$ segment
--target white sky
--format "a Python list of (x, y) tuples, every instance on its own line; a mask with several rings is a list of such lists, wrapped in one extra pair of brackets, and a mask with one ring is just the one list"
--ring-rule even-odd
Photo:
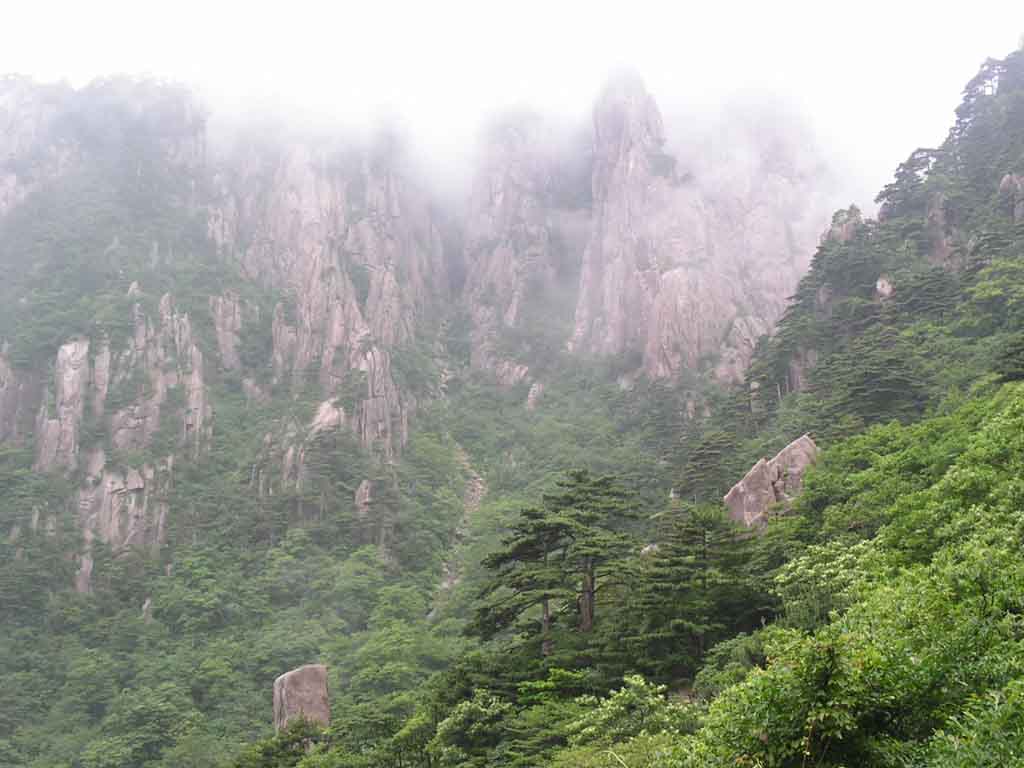
[(481, 116), (505, 105), (525, 103), (567, 116), (585, 113), (609, 70), (626, 65), (639, 71), (662, 107), (716, 104), (733, 92), (764, 88), (783, 95), (808, 116), (823, 146), (850, 167), (858, 201), (880, 188), (896, 165), (918, 145), (936, 144), (946, 135), (961, 89), (986, 56), (1002, 57), (1018, 46), (1024, 29), (1024, 2), (1005, 0), (906, 2), (785, 2), (601, 0), (480, 0), (476, 2), (371, 0), (355, 2), (172, 0), (4, 0), (0, 38), (0, 73), (19, 72), (44, 80), (68, 79), (76, 86), (105, 73), (147, 73), (198, 84), (216, 109), (269, 101), (301, 109), (303, 115), (324, 115), (359, 122), (382, 109), (404, 116), (419, 136), (442, 155), (469, 141)]

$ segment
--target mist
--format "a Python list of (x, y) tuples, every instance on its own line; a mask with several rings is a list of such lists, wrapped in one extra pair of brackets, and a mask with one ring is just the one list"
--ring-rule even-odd
[(110, 73), (145, 74), (184, 82), (200, 92), (216, 118), (271, 112), (311, 131), (365, 133), (384, 123), (406, 134), (430, 177), (449, 188), (461, 186), (482, 123), (495, 113), (524, 105), (568, 125), (585, 124), (593, 101), (611, 70), (625, 66), (641, 74), (665, 115), (669, 134), (685, 136), (680, 117), (709, 124), (709, 117), (743, 100), (773, 101), (801, 120), (843, 180), (845, 196), (870, 210), (873, 195), (914, 146), (942, 141), (960, 95), (955, 84), (965, 83), (987, 56), (1000, 56), (1017, 46), (1024, 24), (1024, 11), (1017, 2), (986, 2), (984, 12), (943, 14), (927, 3), (861, 3), (835, 10), (817, 3), (733, 4), (696, 8), (641, 1), (625, 6), (575, 2), (553, 4), (528, 0), (513, 7), (488, 3), (292, 3), (277, 11), (248, 4), (184, 2), (159, 6), (111, 0), (86, 4), (39, 2), (7, 9), (0, 72), (19, 72), (43, 81), (66, 80), (77, 86)]

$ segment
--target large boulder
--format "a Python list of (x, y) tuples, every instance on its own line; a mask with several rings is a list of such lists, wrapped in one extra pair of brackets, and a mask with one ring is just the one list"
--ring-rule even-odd
[(804, 473), (815, 461), (819, 450), (810, 436), (805, 434), (792, 442), (770, 460), (761, 458), (735, 486), (723, 497), (733, 519), (749, 527), (763, 525), (772, 506), (778, 504), (787, 505), (801, 491)]
[(274, 682), (273, 695), (274, 727), (278, 731), (283, 729), (294, 719), (303, 717), (311, 722), (327, 726), (330, 722), (330, 711), (326, 665), (312, 664), (303, 666), (279, 676)]
[(762, 458), (750, 469), (743, 479), (733, 486), (723, 499), (729, 508), (731, 517), (738, 522), (750, 527), (763, 521), (767, 510), (776, 501), (774, 493), (772, 479), (767, 460)]

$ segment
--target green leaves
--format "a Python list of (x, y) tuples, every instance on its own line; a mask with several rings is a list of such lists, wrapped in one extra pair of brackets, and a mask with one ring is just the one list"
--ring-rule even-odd
[(699, 709), (692, 705), (668, 701), (667, 686), (651, 684), (638, 675), (628, 675), (623, 680), (623, 686), (602, 699), (591, 696), (577, 700), (588, 712), (567, 726), (570, 746), (597, 745), (609, 746), (643, 734), (652, 735), (667, 732), (678, 734), (695, 731), (699, 720)]
[[(1024, 451), (1024, 390), (1007, 387), (996, 398), (968, 404), (955, 414), (910, 428), (884, 427), (826, 454), (808, 483), (808, 493), (819, 493), (846, 470), (843, 460), (871, 443), (888, 449), (888, 455), (864, 456), (853, 494), (895, 488), (878, 537), (847, 548), (841, 538), (811, 547), (781, 570), (775, 580), (790, 622), (811, 633), (775, 630), (765, 636), (766, 669), (750, 671), (712, 702), (703, 729), (680, 745), (683, 752), (708, 756), (704, 764), (714, 766), (748, 762), (774, 766), (829, 765), (889, 766), (898, 754), (924, 764), (927, 754), (940, 765), (972, 765), (968, 719), (987, 719), (977, 734), (977, 744), (991, 744), (999, 737), (984, 728), (1005, 728), (1006, 744), (1019, 745), (1015, 716), (989, 691), (1015, 688), (1022, 675), (1021, 589), (1024, 585), (1024, 561), (1020, 559), (1022, 489), (1019, 480)], [(921, 445), (940, 423), (957, 442)]]
[[(626, 493), (611, 476), (595, 476), (584, 470), (573, 470), (557, 481), (554, 490), (543, 495), (541, 507), (522, 510), (511, 531), (502, 542), (502, 548), (486, 556), (482, 564), (494, 574), (481, 591), (481, 599), (470, 631), (488, 640), (514, 626), (524, 635), (540, 637), (542, 655), (549, 656), (553, 649), (552, 627), (562, 614), (579, 612), (578, 629), (582, 634), (592, 631), (599, 583), (618, 567), (631, 546), (630, 537), (620, 531), (631, 516)], [(517, 623), (523, 618), (538, 621), (535, 630)]]

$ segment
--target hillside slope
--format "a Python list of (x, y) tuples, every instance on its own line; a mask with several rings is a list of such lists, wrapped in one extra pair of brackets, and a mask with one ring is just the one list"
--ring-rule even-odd
[[(481, 580), (480, 561), (515, 513), (569, 468), (618, 473), (652, 509), (668, 495), (678, 425), (697, 415), (709, 393), (741, 375), (757, 334), (776, 319), (819, 230), (818, 155), (780, 140), (762, 144), (742, 120), (734, 125), (729, 144), (752, 162), (733, 167), (720, 147), (716, 162), (687, 168), (666, 150), (657, 105), (635, 77), (610, 87), (587, 125), (566, 139), (539, 116), (501, 116), (485, 135), (465, 206), (441, 206), (396, 135), (384, 130), (364, 138), (296, 130), (286, 120), (242, 123), (215, 135), (206, 109), (186, 88), (116, 76), (77, 90), (9, 77), (0, 80), (0, 675), (2, 689), (19, 692), (0, 713), (0, 762), (13, 765), (153, 766), (212, 765), (270, 728), (265, 696), (276, 674), (314, 659), (329, 663), (337, 712), (393, 729), (415, 711), (418, 686), (478, 644), (460, 635)], [(643, 321), (613, 346), (568, 345), (583, 316), (611, 326), (644, 285)], [(685, 313), (687, 279), (715, 287), (757, 264), (775, 278), (709, 294), (715, 327)], [(611, 258), (630, 276), (605, 307), (577, 299)]]
[[(966, 88), (948, 139), (937, 149), (916, 149), (880, 194), (877, 221), (864, 218), (855, 208), (837, 212), (775, 333), (760, 340), (741, 388), (706, 391), (706, 410), (674, 424), (663, 408), (657, 385), (644, 409), (652, 440), (668, 432), (656, 471), (664, 479), (675, 467), (670, 502), (617, 492), (608, 480), (576, 472), (535, 490), (520, 509), (505, 510), (504, 537), (480, 555), (468, 634), (485, 641), (419, 689), (413, 714), (400, 723), (373, 722), (374, 708), (344, 710), (309, 753), (288, 750), (309, 735), (284, 732), (243, 752), (231, 765), (260, 766), (945, 766), (1018, 765), (1022, 754), (1021, 559), (1024, 445), (1024, 51), (987, 62)], [(808, 431), (826, 449), (804, 478), (804, 492), (772, 512), (757, 535), (730, 525), (720, 500), (725, 490), (759, 459)], [(647, 525), (628, 523), (630, 506), (645, 510)], [(668, 415), (690, 402), (681, 383)], [(623, 462), (613, 472), (627, 476), (637, 470)]]

